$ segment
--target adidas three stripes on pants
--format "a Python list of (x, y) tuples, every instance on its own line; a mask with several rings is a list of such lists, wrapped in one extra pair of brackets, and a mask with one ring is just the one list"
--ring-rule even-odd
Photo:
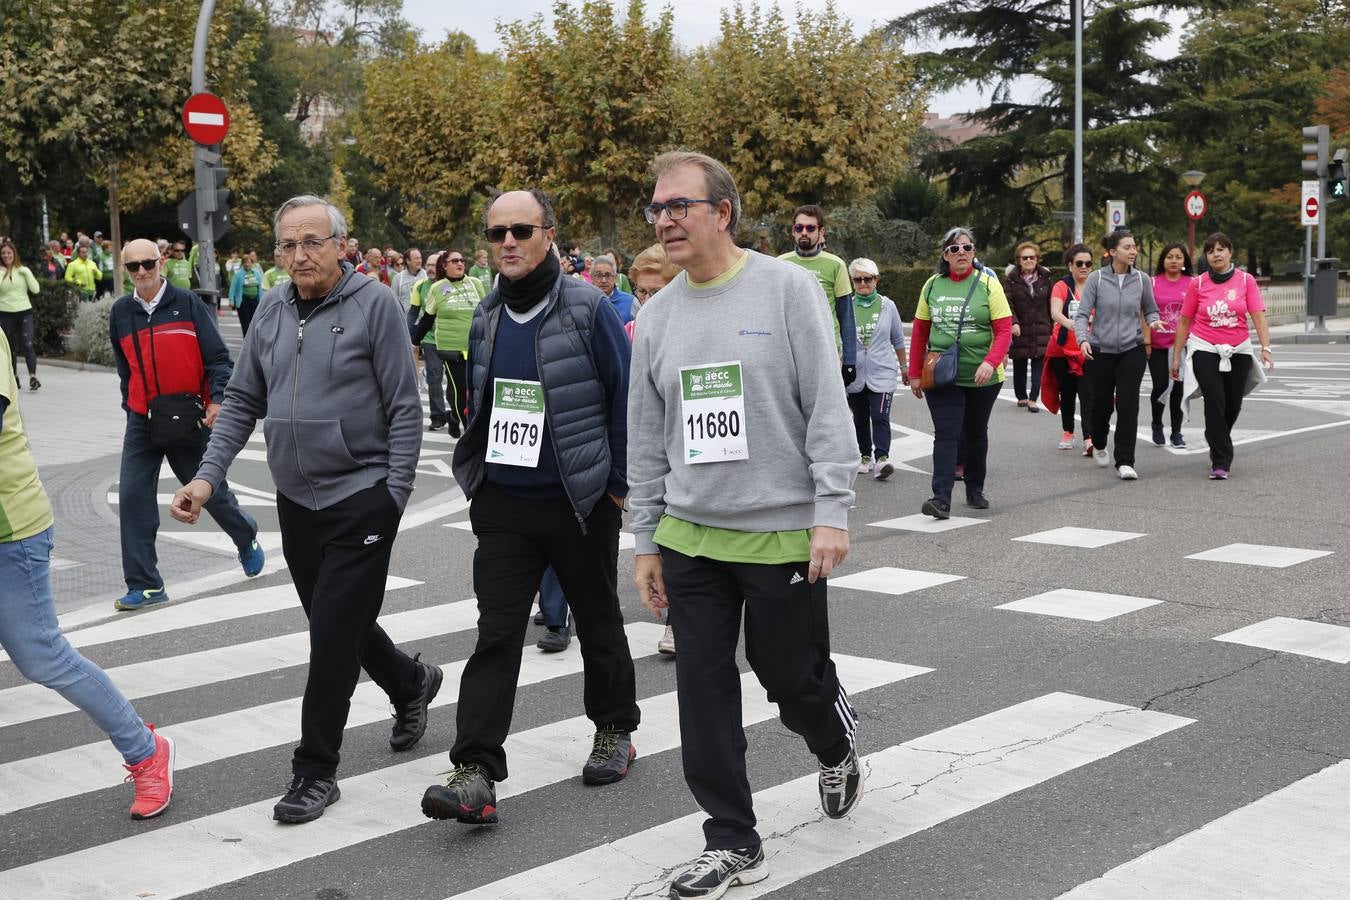
[(857, 720), (830, 658), (826, 581), (807, 582), (807, 561), (778, 565), (721, 562), (661, 548), (664, 581), (677, 645), (676, 665), (684, 775), (694, 797), (710, 818), (703, 824), (707, 849), (744, 848), (760, 844), (745, 763), (746, 740), (742, 724), (741, 690), (736, 651), (744, 618), (746, 657), (769, 699), (778, 705), (782, 724), (805, 739), (808, 748), (827, 766), (841, 763), (851, 747)]

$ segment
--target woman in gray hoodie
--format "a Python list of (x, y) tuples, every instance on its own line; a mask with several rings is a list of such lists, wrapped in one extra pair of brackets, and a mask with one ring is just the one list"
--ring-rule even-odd
[(1104, 467), (1111, 463), (1106, 445), (1113, 403), (1117, 418), (1114, 451), (1116, 468), (1121, 480), (1135, 480), (1139, 477), (1134, 467), (1140, 387), (1147, 362), (1146, 350), (1152, 330), (1162, 327), (1149, 276), (1133, 267), (1139, 250), (1130, 231), (1119, 228), (1102, 241), (1111, 262), (1090, 274), (1082, 289), (1081, 301), (1074, 317), (1074, 331), (1085, 358), (1093, 363), (1088, 371), (1093, 399), (1091, 437), (1096, 465)]

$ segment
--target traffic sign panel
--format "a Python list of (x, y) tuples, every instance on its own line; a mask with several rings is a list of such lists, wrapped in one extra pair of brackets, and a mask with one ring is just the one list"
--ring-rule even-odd
[(223, 99), (209, 93), (198, 93), (190, 97), (184, 105), (182, 113), (182, 119), (188, 135), (194, 142), (204, 145), (213, 145), (221, 142), (227, 134), (229, 125), (229, 113)]
[(1318, 180), (1304, 180), (1302, 184), (1302, 190), (1300, 206), (1301, 225), (1306, 226), (1320, 226), (1320, 184)]
[(1204, 217), (1207, 208), (1207, 202), (1205, 197), (1200, 191), (1192, 191), (1186, 196), (1184, 205), (1187, 216), (1191, 219), (1197, 221)]

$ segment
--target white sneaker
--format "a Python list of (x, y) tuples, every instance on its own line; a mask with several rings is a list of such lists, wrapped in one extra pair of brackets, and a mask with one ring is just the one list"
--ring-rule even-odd
[(859, 474), (871, 474), (873, 463), (871, 456), (862, 456), (856, 472)]
[(1059, 449), (1072, 449), (1074, 445), (1074, 440), (1072, 432), (1066, 432), (1056, 447)]
[(662, 637), (658, 640), (657, 649), (660, 654), (671, 655), (676, 655), (675, 644), (672, 625), (666, 624)]
[(882, 481), (888, 478), (895, 470), (893, 464), (890, 463), (888, 457), (882, 456), (878, 456), (876, 460), (874, 476), (876, 480)]
[(1108, 451), (1104, 449), (1096, 449), (1094, 452), (1094, 459), (1098, 467), (1105, 467), (1110, 464), (1110, 460)]
[(1128, 465), (1119, 465), (1118, 473), (1121, 480), (1131, 481), (1138, 480), (1138, 474), (1134, 468)]

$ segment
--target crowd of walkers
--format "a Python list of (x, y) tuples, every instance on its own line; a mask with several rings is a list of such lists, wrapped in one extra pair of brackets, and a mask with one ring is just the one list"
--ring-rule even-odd
[[(272, 812), (281, 824), (313, 822), (341, 797), (337, 776), (350, 698), (364, 668), (393, 706), (390, 751), (408, 751), (424, 737), (445, 672), (396, 646), (378, 623), (393, 544), (412, 492), (424, 429), (420, 390), (430, 393), (430, 432), (446, 428), (477, 544), (471, 570), (479, 615), (477, 641), (460, 677), (449, 775), (423, 792), (424, 816), (479, 825), (499, 822), (497, 784), (509, 778), (507, 747), (525, 636), (537, 597), (542, 651), (565, 650), (575, 631), (584, 664), (583, 706), (595, 729), (580, 777), (593, 786), (622, 781), (635, 761), (641, 706), (618, 594), (618, 544), (625, 511), (635, 540), (634, 583), (643, 605), (667, 622), (658, 650), (675, 657), (684, 775), (705, 819), (705, 851), (669, 884), (672, 898), (713, 897), (769, 874), (747, 774), (736, 651), (738, 644), (783, 722), (815, 755), (821, 813), (843, 819), (861, 799), (866, 774), (857, 754), (858, 719), (830, 656), (827, 581), (849, 552), (848, 516), (858, 475), (889, 479), (894, 393), (903, 386), (926, 404), (934, 428), (931, 491), (920, 512), (945, 520), (959, 481), (969, 508), (988, 510), (989, 422), (1010, 362), (1017, 410), (1061, 414), (1059, 450), (1073, 450), (1079, 414), (1083, 455), (1133, 482), (1141, 379), (1151, 372), (1152, 442), (1181, 447), (1189, 401), (1203, 397), (1212, 480), (1228, 478), (1241, 399), (1273, 364), (1257, 281), (1232, 265), (1233, 243), (1221, 233), (1205, 239), (1206, 272), (1196, 277), (1184, 246), (1168, 244), (1152, 277), (1138, 269), (1135, 237), (1118, 229), (1103, 240), (1103, 259), (1082, 243), (1065, 252), (1066, 276), (1054, 278), (1035, 243), (1022, 242), (1002, 275), (980, 262), (975, 230), (957, 225), (942, 235), (935, 272), (921, 288), (909, 339), (875, 261), (829, 254), (826, 212), (813, 204), (792, 211), (792, 250), (776, 258), (735, 244), (741, 200), (731, 171), (713, 158), (682, 150), (653, 160), (651, 201), (642, 212), (657, 241), (625, 265), (615, 248), (590, 256), (556, 242), (558, 223), (550, 198), (536, 188), (505, 192), (487, 204), (479, 248), (360, 250), (339, 209), (318, 196), (293, 197), (275, 213), (274, 267), (264, 270), (252, 250), (224, 262), (245, 342), (232, 361), (211, 312), (188, 290), (193, 256), (184, 242), (130, 241), (122, 251), (131, 285), (109, 319), (127, 422), (121, 473), (121, 534), (127, 589), (116, 608), (137, 610), (169, 599), (155, 556), (154, 480), (166, 460), (182, 482), (169, 513), (191, 525), (205, 508), (235, 543), (245, 576), (260, 575), (266, 562), (253, 519), (239, 508), (225, 475), (261, 419), (274, 484), (283, 555), (309, 623), (311, 655), (289, 785)], [(35, 391), (31, 301), (38, 285), (11, 242), (0, 244), (0, 578), (22, 595), (0, 613), (0, 643), (26, 677), (58, 690), (107, 732), (136, 786), (132, 817), (151, 818), (168, 808), (173, 790), (174, 743), (144, 724), (99, 668), (69, 647), (56, 624), (49, 572), (54, 519), (23, 431), (14, 350), (21, 347)], [(102, 269), (81, 241), (64, 264), (81, 286)]]

